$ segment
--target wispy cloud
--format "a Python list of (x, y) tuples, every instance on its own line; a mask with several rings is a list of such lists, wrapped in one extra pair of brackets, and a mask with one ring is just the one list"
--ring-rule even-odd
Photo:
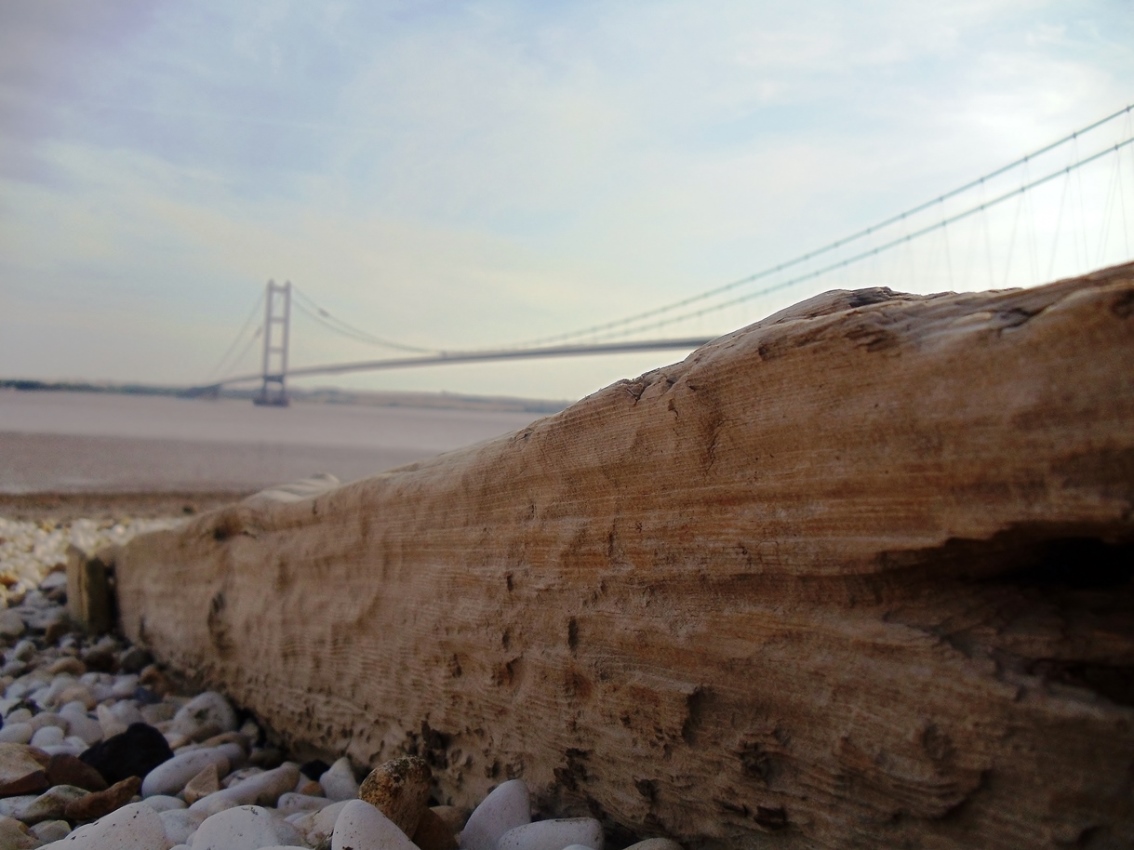
[[(0, 5), (0, 298), (0, 373), (193, 381), (220, 355), (267, 277), (293, 279), (321, 301), (376, 333), (428, 345), (471, 347), (551, 333), (670, 300), (750, 272), (942, 191), (1125, 104), (1134, 70), (1134, 25), (1120, 2), (1074, 2), (816, 3), (807, 9), (733, 2), (624, 4), (418, 3), (64, 3)], [(611, 376), (608, 366), (582, 361), (564, 365), (379, 376), (382, 384), (561, 395), (585, 392)], [(357, 355), (310, 336), (298, 344), (314, 360)], [(792, 292), (727, 316), (745, 322), (807, 293)]]

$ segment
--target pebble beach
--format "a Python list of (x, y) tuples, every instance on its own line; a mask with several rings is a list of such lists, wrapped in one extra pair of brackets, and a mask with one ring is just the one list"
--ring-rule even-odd
[[(123, 518), (0, 519), (0, 763), (0, 849), (248, 850), (298, 848), (344, 850), (607, 850), (608, 845), (599, 821), (534, 811), (522, 778), (503, 782), (472, 810), (435, 804), (428, 762), (411, 755), (369, 768), (342, 758), (332, 762), (294, 760), (255, 718), (214, 690), (193, 691), (142, 648), (132, 646), (115, 634), (87, 635), (67, 618), (65, 565), (71, 545), (89, 552), (183, 520), (171, 517)], [(635, 850), (679, 850), (679, 844), (655, 836), (630, 845)]]

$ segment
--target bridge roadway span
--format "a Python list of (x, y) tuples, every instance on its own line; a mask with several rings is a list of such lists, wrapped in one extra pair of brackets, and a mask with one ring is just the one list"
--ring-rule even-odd
[(288, 369), (286, 376), (266, 375), (262, 372), (239, 375), (215, 383), (192, 388), (190, 394), (205, 394), (215, 392), (224, 386), (263, 380), (364, 371), (500, 360), (545, 358), (584, 355), (625, 353), (656, 350), (677, 349), (695, 349), (709, 342), (713, 338), (686, 338), (676, 339), (647, 340), (598, 344), (555, 346), (539, 348), (490, 350), (459, 352), (441, 352), (435, 355), (333, 364)]

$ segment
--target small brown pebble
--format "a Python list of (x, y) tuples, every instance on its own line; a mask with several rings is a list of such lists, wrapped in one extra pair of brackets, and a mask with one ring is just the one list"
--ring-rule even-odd
[(206, 796), (220, 790), (221, 784), (218, 769), (216, 763), (210, 763), (188, 782), (183, 789), (182, 795), (186, 802), (191, 805)]
[(51, 755), (45, 751), (37, 747), (27, 745), (26, 747), (28, 755), (29, 755), (46, 769), (50, 763)]
[(401, 829), (408, 836), (413, 835), (427, 807), (432, 776), (428, 765), (421, 757), (407, 756), (386, 762), (373, 770), (360, 785), (359, 798), (375, 806)]
[(77, 677), (86, 673), (87, 669), (85, 664), (77, 658), (64, 656), (58, 659), (52, 663), (46, 668), (46, 672), (52, 675), (69, 674)]
[(83, 762), (76, 756), (64, 753), (52, 755), (46, 771), (48, 780), (52, 786), (61, 785), (68, 785), (94, 792), (103, 791), (108, 787), (106, 781), (96, 769)]
[(324, 792), (319, 782), (315, 780), (310, 780), (298, 788), (298, 793), (310, 796), (324, 796)]
[(141, 671), (139, 675), (139, 683), (160, 697), (164, 697), (173, 692), (174, 688), (165, 674), (155, 665), (152, 664)]
[(111, 786), (105, 790), (91, 793), (68, 803), (64, 810), (64, 817), (71, 822), (82, 822), (95, 820), (126, 805), (139, 791), (142, 781), (138, 776), (131, 776)]
[(75, 628), (73, 623), (66, 616), (52, 621), (46, 626), (44, 640), (49, 645), (57, 643), (64, 636), (72, 632)]
[(201, 748), (208, 748), (217, 746), (228, 743), (237, 743), (244, 749), (246, 754), (250, 749), (250, 743), (245, 735), (239, 732), (225, 732), (213, 736), (201, 742)]
[(412, 837), (412, 841), (422, 850), (457, 850), (458, 844), (455, 833), (445, 821), (431, 809), (426, 808)]
[(42, 842), (33, 835), (25, 824), (13, 818), (0, 816), (0, 846), (8, 850), (27, 850), (41, 846)]
[(431, 806), (430, 810), (442, 820), (454, 834), (459, 834), (463, 829), (471, 814), (471, 810), (467, 808), (447, 805)]
[(112, 673), (116, 672), (118, 667), (118, 663), (114, 654), (104, 649), (94, 648), (83, 654), (82, 658), (89, 671)]
[(153, 656), (147, 651), (138, 647), (130, 647), (121, 653), (119, 663), (124, 673), (140, 673), (146, 668), (153, 663)]
[(283, 763), (284, 757), (283, 753), (278, 749), (271, 747), (267, 747), (254, 751), (249, 758), (249, 765), (266, 769), (271, 769), (277, 767)]
[(93, 709), (96, 703), (96, 700), (87, 687), (81, 684), (76, 684), (60, 691), (57, 702), (60, 706), (65, 705), (69, 702), (76, 701), (82, 702), (88, 710)]
[(39, 793), (49, 787), (45, 769), (50, 760), (50, 756), (36, 748), (22, 744), (2, 743), (0, 747), (0, 796), (4, 797)]

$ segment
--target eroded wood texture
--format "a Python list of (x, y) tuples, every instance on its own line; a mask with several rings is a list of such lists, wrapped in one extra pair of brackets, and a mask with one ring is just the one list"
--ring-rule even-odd
[(542, 805), (601, 816), (611, 829), (677, 837), (689, 847), (882, 848), (1124, 847), (1134, 845), (1134, 556), (1134, 266), (1025, 291), (918, 297), (877, 290), (823, 295), (704, 347), (680, 363), (612, 386), (519, 433), (288, 504), (263, 498), (201, 517), (183, 530), (139, 537), (117, 559), (123, 628), (167, 660), (219, 684), (291, 740), (371, 764), (410, 749), (434, 762), (440, 798), (469, 804), (507, 777), (524, 776)]

